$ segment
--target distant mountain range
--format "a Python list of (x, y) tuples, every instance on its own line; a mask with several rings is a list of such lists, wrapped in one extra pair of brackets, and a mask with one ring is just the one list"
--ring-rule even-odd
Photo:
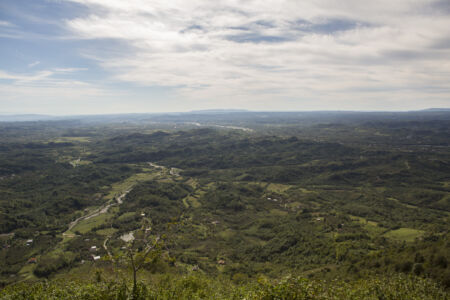
[(61, 119), (62, 117), (48, 115), (32, 114), (0, 114), (0, 121), (5, 122), (14, 122), (33, 121), (50, 120)]
[(450, 111), (450, 108), (427, 108), (429, 109), (425, 109), (421, 111), (428, 111), (437, 112), (446, 111)]
[(445, 113), (450, 112), (450, 108), (429, 108), (421, 110), (404, 112), (380, 111), (373, 112), (363, 111), (288, 111), (282, 112), (258, 111), (254, 111), (239, 109), (223, 109), (195, 110), (187, 112), (149, 113), (135, 113), (113, 114), (83, 115), (77, 115), (61, 116), (38, 114), (12, 114), (0, 113), (0, 122), (19, 122), (52, 121), (75, 120), (81, 120), (89, 123), (94, 122), (133, 122), (148, 121), (154, 118), (160, 118), (165, 116), (173, 118), (186, 116), (184, 117), (199, 115), (207, 116), (214, 115), (232, 115), (238, 112), (241, 117), (247, 113), (253, 115), (264, 114), (265, 116), (268, 114), (285, 114), (289, 115), (299, 113), (306, 115), (323, 114), (323, 113), (336, 115), (349, 113), (354, 114), (360, 113), (363, 114), (402, 114), (433, 113)]
[(189, 112), (189, 113), (204, 114), (211, 114), (223, 113), (227, 113), (246, 112), (250, 112), (252, 111), (241, 109), (211, 109), (207, 110), (194, 110)]

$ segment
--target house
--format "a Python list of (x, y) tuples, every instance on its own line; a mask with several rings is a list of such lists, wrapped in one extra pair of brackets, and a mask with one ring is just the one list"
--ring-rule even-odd
[(37, 262), (37, 261), (36, 257), (33, 257), (28, 260), (28, 264), (36, 264)]
[(91, 246), (90, 250), (88, 251), (92, 252), (96, 252), (97, 251), (97, 247), (95, 246)]
[(100, 259), (101, 257), (100, 256), (96, 256), (92, 255), (92, 259), (95, 261), (101, 260)]
[(26, 245), (28, 246), (33, 243), (33, 239), (30, 239), (26, 241)]
[(220, 222), (216, 220), (217, 221), (212, 221), (211, 224), (216, 225), (220, 223)]
[(226, 264), (225, 260), (222, 259), (218, 261), (218, 264), (221, 265), (225, 265)]

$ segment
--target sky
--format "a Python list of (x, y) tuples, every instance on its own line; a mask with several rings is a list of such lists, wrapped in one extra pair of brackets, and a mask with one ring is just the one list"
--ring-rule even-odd
[(189, 111), (205, 109), (245, 109), (263, 111), (355, 110), (415, 110), (436, 107), (450, 108), (450, 0), (256, 0), (126, 0), (0, 0), (0, 113), (15, 114), (29, 113), (61, 115)]

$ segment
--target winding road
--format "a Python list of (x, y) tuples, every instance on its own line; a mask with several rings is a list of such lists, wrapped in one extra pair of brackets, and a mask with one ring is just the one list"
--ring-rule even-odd
[[(111, 206), (123, 204), (123, 199), (132, 189), (131, 187), (130, 189), (126, 191), (118, 197), (116, 199), (117, 203), (113, 203), (105, 204), (101, 206), (97, 209), (91, 212), (86, 215), (80, 217), (70, 223), (67, 231), (69, 231), (73, 229), (80, 221), (87, 220), (94, 217), (107, 212)], [(67, 233), (63, 233), (63, 235), (68, 235)]]

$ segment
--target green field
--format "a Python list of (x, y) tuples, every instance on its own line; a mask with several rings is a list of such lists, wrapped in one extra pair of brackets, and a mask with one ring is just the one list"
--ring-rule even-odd
[(419, 238), (423, 236), (424, 232), (425, 231), (409, 228), (398, 228), (400, 229), (393, 230), (388, 232), (384, 234), (385, 237), (399, 241), (412, 242), (414, 242), (416, 238)]
[(158, 174), (154, 172), (149, 172), (147, 173), (141, 173), (135, 174), (131, 176), (125, 180), (121, 182), (113, 184), (110, 189), (109, 193), (104, 197), (104, 199), (109, 200), (119, 196), (125, 192), (129, 190), (135, 185), (140, 182), (143, 182), (154, 179)]
[(53, 142), (58, 143), (69, 142), (73, 142), (86, 143), (91, 142), (91, 138), (89, 137), (60, 137), (58, 138), (53, 140)]
[(108, 213), (101, 214), (99, 215), (86, 220), (83, 220), (73, 228), (72, 229), (71, 231), (77, 233), (75, 232), (79, 232), (82, 234), (86, 233), (90, 231), (94, 228), (105, 223), (108, 219), (114, 216), (114, 215), (108, 212)]

